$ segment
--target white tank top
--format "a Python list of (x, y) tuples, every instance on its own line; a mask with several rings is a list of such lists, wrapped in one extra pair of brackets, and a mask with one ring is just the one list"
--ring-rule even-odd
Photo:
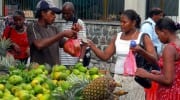
[[(120, 39), (122, 32), (121, 32), (117, 34), (117, 37), (115, 43), (116, 50), (116, 54), (117, 58), (115, 66), (114, 71), (113, 73), (118, 74), (123, 74), (124, 72), (124, 63), (127, 55), (129, 51), (130, 45), (130, 41), (132, 40), (124, 40)], [(140, 37), (141, 37), (143, 33), (140, 33), (137, 39), (135, 40), (138, 45), (140, 41)]]

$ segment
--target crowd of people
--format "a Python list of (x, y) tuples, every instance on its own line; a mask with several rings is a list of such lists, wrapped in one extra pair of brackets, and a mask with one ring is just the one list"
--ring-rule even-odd
[[(26, 63), (28, 58), (30, 58), (30, 62), (36, 62), (40, 64), (46, 63), (52, 66), (56, 64), (62, 64), (68, 67), (73, 65), (82, 60), (85, 56), (86, 50), (90, 48), (96, 55), (99, 59), (106, 61), (112, 57), (113, 55), (117, 55), (116, 63), (114, 69), (115, 70), (110, 70), (115, 81), (122, 83), (123, 89), (129, 93), (118, 98), (121, 100), (180, 100), (180, 40), (176, 34), (178, 29), (180, 29), (180, 25), (176, 23), (171, 19), (165, 16), (163, 11), (159, 8), (153, 8), (149, 13), (148, 17), (145, 21), (141, 21), (140, 17), (136, 11), (132, 9), (128, 9), (121, 13), (120, 18), (120, 25), (121, 31), (114, 36), (112, 38), (106, 49), (103, 51), (98, 48), (91, 40), (83, 41), (86, 37), (86, 27), (84, 22), (75, 15), (75, 10), (74, 6), (72, 2), (65, 2), (61, 9), (55, 6), (52, 0), (40, 0), (36, 7), (36, 12), (35, 16), (38, 20), (27, 25), (24, 23), (25, 19), (24, 13), (22, 11), (18, 11), (14, 12), (13, 17), (13, 24), (9, 25), (5, 28), (3, 33), (2, 38), (10, 39), (12, 42), (12, 47), (10, 51), (9, 51), (14, 57), (16, 59)], [(161, 70), (154, 70), (148, 71), (142, 68), (138, 68), (141, 66), (136, 66), (136, 71), (132, 74), (125, 73), (125, 68), (124, 63), (130, 51), (132, 51), (133, 55), (139, 54), (145, 58), (149, 63), (157, 64)], [(69, 53), (64, 51), (64, 43), (69, 39), (78, 39), (81, 47), (81, 55), (74, 57)], [(150, 89), (146, 89), (135, 81), (134, 78), (136, 76), (152, 80), (152, 85)], [(61, 14), (61, 13), (66, 22), (64, 23), (63, 27), (59, 28), (52, 25), (54, 22), (57, 14)], [(133, 47), (130, 46), (132, 40), (138, 44)], [(144, 48), (139, 45), (142, 37)], [(86, 63), (85, 66), (89, 66)]]

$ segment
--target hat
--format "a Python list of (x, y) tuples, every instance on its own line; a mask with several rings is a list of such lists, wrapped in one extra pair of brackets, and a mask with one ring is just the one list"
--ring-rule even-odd
[(51, 0), (40, 0), (37, 5), (36, 8), (37, 12), (39, 10), (40, 11), (41, 10), (45, 10), (49, 9), (56, 13), (56, 14), (60, 14), (61, 12), (61, 10), (57, 7), (55, 5), (53, 1)]

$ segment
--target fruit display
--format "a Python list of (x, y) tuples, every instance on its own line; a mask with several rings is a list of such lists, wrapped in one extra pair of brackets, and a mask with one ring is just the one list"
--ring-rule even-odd
[(44, 65), (40, 65), (36, 63), (32, 63), (28, 67), (24, 65), (24, 68), (22, 68), (23, 64), (9, 67), (10, 68), (9, 73), (9, 74), (0, 75), (0, 100), (11, 100), (9, 99), (16, 100), (102, 100), (111, 96), (114, 96), (113, 91), (117, 85), (111, 77), (105, 75), (100, 73), (98, 68), (97, 67), (93, 67), (89, 69), (88, 69), (81, 64), (83, 63), (78, 63), (70, 68), (69, 69), (62, 65), (53, 65), (52, 70), (48, 70), (48, 66)]
[[(128, 93), (122, 90), (114, 92), (115, 88), (120, 86), (120, 84), (116, 83), (113, 79), (109, 74), (103, 73), (105, 72), (100, 70), (95, 66), (90, 68), (84, 67), (82, 63), (80, 63), (80, 62), (75, 65), (68, 68), (66, 66), (62, 65), (58, 65), (50, 66), (46, 64), (31, 63), (30, 65), (26, 65), (17, 61), (10, 55), (3, 54), (7, 52), (2, 52), (2, 55), (0, 55), (0, 69), (6, 69), (7, 72), (3, 74), (0, 74), (0, 100), (108, 100), (108, 99), (117, 97), (124, 94)], [(4, 72), (6, 70), (0, 70), (0, 72)], [(6, 44), (5, 49), (7, 49), (8, 48)]]

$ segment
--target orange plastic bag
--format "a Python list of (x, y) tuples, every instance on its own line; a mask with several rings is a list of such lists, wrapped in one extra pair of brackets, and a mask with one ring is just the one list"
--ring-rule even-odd
[(152, 82), (152, 87), (150, 89), (146, 89), (145, 87), (146, 99), (147, 100), (158, 100), (157, 97), (157, 95), (158, 83), (157, 83), (153, 81)]
[(64, 47), (65, 48), (63, 48), (65, 52), (71, 55), (71, 56), (78, 57), (81, 55), (81, 50), (80, 41), (77, 39), (69, 39), (65, 42)]
[(130, 50), (125, 60), (124, 65), (124, 75), (135, 75), (136, 69), (137, 69), (136, 62), (134, 55), (131, 50)]

